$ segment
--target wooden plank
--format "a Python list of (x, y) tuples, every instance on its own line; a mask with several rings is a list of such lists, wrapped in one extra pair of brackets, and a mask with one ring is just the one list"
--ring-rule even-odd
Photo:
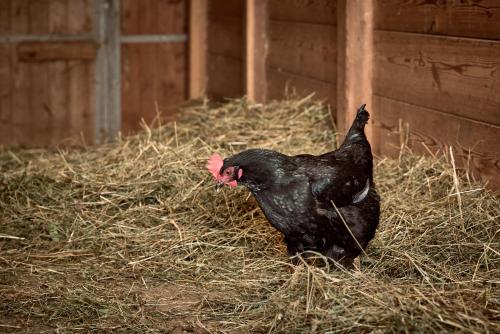
[[(187, 99), (186, 80), (186, 57), (187, 43), (165, 43), (163, 44), (158, 44), (156, 48), (157, 66), (161, 70), (156, 73), (156, 99), (159, 111), (163, 119), (173, 119), (179, 105)], [(152, 111), (151, 116), (147, 121), (151, 122), (157, 115), (157, 111), (155, 107)]]
[[(52, 125), (52, 118), (50, 106), (50, 82), (49, 65), (46, 63), (34, 63), (29, 65), (30, 71), (30, 79), (29, 90), (30, 108), (23, 127), (24, 133), (21, 144), (29, 146), (45, 146), (50, 142)], [(31, 1), (29, 12), (29, 34), (50, 33), (50, 22), (49, 13), (50, 1), (45, 0), (43, 1)]]
[(50, 0), (49, 11), (50, 16), (49, 29), (49, 34), (67, 34), (68, 32), (67, 26), (68, 16), (68, 1), (64, 0)]
[(187, 20), (186, 20), (188, 13), (188, 1), (186, 0), (169, 1), (159, 0), (157, 15), (158, 19), (158, 29), (156, 33), (163, 34), (183, 34), (187, 33), (188, 27)]
[(207, 47), (209, 51), (221, 55), (238, 59), (242, 59), (243, 55), (243, 27), (241, 18), (231, 17), (222, 17), (218, 18), (211, 18), (208, 27), (208, 43)]
[(10, 16), (11, 20), (10, 25), (12, 35), (13, 34), (27, 34), (29, 30), (29, 23), (28, 25), (29, 17), (29, 11), (30, 5), (29, 0), (12, 0), (11, 2), (10, 11), (11, 9)]
[(78, 61), (70, 61), (68, 64), (68, 78), (69, 94), (68, 99), (69, 121), (69, 132), (73, 138), (79, 139), (82, 135), (87, 143), (92, 143), (93, 131), (93, 123), (91, 101), (91, 91), (93, 82), (89, 64)]
[[(31, 144), (39, 137), (37, 132), (33, 125), (43, 121), (41, 117), (34, 119), (31, 114), (32, 105), (37, 105), (39, 100), (37, 97), (33, 98), (32, 94), (33, 84), (31, 80), (32, 72), (31, 65), (24, 63), (17, 62), (15, 49), (11, 47), (12, 71), (12, 78), (10, 82), (11, 86), (11, 110), (9, 119), (9, 137), (6, 143), (15, 146)], [(32, 120), (31, 125), (29, 120)]]
[(144, 0), (140, 1), (134, 0), (121, 0), (121, 31), (123, 35), (138, 34), (178, 34), (185, 33), (187, 29), (185, 18), (187, 13), (186, 8), (187, 6), (186, 1)]
[(122, 44), (121, 49), (121, 71), (122, 82), (121, 86), (122, 106), (122, 115), (121, 130), (126, 133), (133, 131), (134, 127), (132, 125), (137, 123), (137, 115), (140, 110), (140, 92), (137, 86), (138, 79), (140, 75), (141, 69), (138, 65), (140, 60), (140, 49), (135, 44)]
[(293, 73), (298, 75), (331, 82), (335, 82), (337, 73), (337, 31), (335, 26), (275, 21), (271, 21), (269, 31), (269, 52), (268, 63), (271, 67)]
[(157, 115), (157, 108), (167, 117), (171, 116), (177, 106), (186, 98), (185, 75), (185, 60), (186, 45), (181, 43), (166, 44), (124, 44), (122, 55), (122, 78), (123, 114), (122, 129), (124, 133), (130, 133), (139, 129), (142, 118), (147, 124), (151, 123)]
[(269, 3), (270, 20), (292, 21), (306, 23), (312, 23), (332, 25), (336, 25), (337, 17), (337, 1), (313, 0), (271, 0)]
[[(52, 145), (60, 144), (62, 139), (67, 138), (70, 134), (68, 134), (70, 113), (68, 109), (69, 105), (69, 94), (68, 65), (66, 61), (62, 60), (56, 60), (47, 63), (49, 79), (49, 103), (45, 108), (49, 115), (49, 123), (48, 125), (50, 136), (48, 143)], [(49, 15), (49, 28), (51, 34), (63, 34), (68, 32), (68, 2), (63, 0), (50, 0)], [(52, 54), (55, 56), (58, 50), (53, 50)], [(47, 51), (47, 56), (51, 53)]]
[(266, 102), (267, 97), (266, 61), (268, 50), (268, 15), (267, 0), (256, 0), (254, 1), (247, 1), (246, 33), (246, 91), (248, 98), (252, 101), (262, 103)]
[(9, 34), (10, 32), (11, 10), (11, 1), (9, 0), (3, 0), (5, 1), (0, 1), (0, 34)]
[(267, 78), (268, 82), (267, 89), (267, 94), (268, 100), (280, 100), (287, 97), (288, 95), (303, 97), (315, 92), (314, 98), (317, 100), (322, 100), (331, 105), (335, 106), (336, 102), (336, 87), (335, 83), (327, 82), (283, 72), (268, 68), (267, 73)]
[(244, 14), (245, 6), (245, 0), (204, 0), (208, 2), (208, 13), (210, 18), (215, 17), (228, 16), (235, 17), (239, 17), (243, 18)]
[(190, 5), (189, 32), (189, 98), (193, 99), (202, 97), (206, 94), (207, 80), (207, 42), (208, 14), (207, 1), (203, 0), (191, 0)]
[(28, 42), (18, 43), (17, 47), (18, 57), (20, 61), (29, 62), (53, 61), (62, 60), (95, 60), (98, 45), (93, 42)]
[(397, 156), (399, 152), (399, 120), (409, 124), (410, 136), (410, 144), (414, 151), (421, 153), (440, 151), (446, 153), (448, 146), (453, 146), (455, 158), (462, 167), (469, 166), (473, 173), (481, 178), (484, 182), (489, 181), (492, 187), (500, 188), (500, 127), (456, 116), (445, 114), (435, 110), (425, 108), (375, 95), (374, 100), (376, 109), (380, 111), (374, 121), (375, 130), (380, 146), (378, 152), (385, 155)]
[[(84, 138), (85, 142), (92, 143), (93, 135), (93, 105), (91, 105), (91, 98), (94, 79), (91, 75), (89, 62), (75, 60), (73, 61), (68, 61), (68, 84), (69, 88), (68, 97), (69, 124), (68, 128), (71, 136), (77, 139)], [(89, 0), (73, 0), (68, 3), (68, 32), (74, 34), (91, 33), (91, 4)]]
[(375, 29), (408, 32), (483, 38), (500, 40), (500, 4), (498, 0), (460, 1), (453, 0), (435, 1), (405, 0), (384, 0), (375, 2)]
[(91, 12), (92, 8), (91, 4), (91, 0), (72, 0), (68, 1), (67, 8), (68, 21), (67, 34), (84, 34), (91, 33), (92, 29)]
[[(357, 110), (361, 104), (365, 103), (372, 116), (377, 112), (372, 106), (373, 49), (373, 0), (339, 0), (338, 3), (338, 64), (337, 87), (337, 113), (336, 117), (338, 129), (342, 133), (346, 133), (354, 118)], [(373, 140), (371, 133), (371, 127), (367, 127), (366, 134), (373, 147), (377, 145)]]
[(244, 66), (242, 61), (211, 53), (208, 53), (208, 71), (207, 94), (212, 97), (218, 99), (226, 97), (241, 97), (244, 93)]
[(375, 39), (376, 46), (374, 92), (379, 95), (421, 106), (493, 124), (500, 125), (500, 73), (500, 42), (391, 32), (375, 32)]
[(12, 105), (11, 104), (11, 82), (12, 78), (11, 69), (11, 45), (7, 44), (0, 44), (0, 145), (10, 143), (11, 132), (10, 128), (12, 127), (11, 122)]

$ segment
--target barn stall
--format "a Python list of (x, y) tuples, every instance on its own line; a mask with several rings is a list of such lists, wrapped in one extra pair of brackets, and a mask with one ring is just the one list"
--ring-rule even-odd
[[(2, 289), (0, 327), (7, 332), (51, 331), (156, 332), (329, 332), (404, 331), (449, 332), (453, 331), (498, 332), (499, 226), (498, 184), (500, 149), (500, 114), (498, 66), (500, 59), (500, 9), (495, 1), (313, 1), (292, 0), (276, 1), (48, 0), (44, 1), (12, 0), (0, 2), (0, 141), (0, 236)], [(326, 152), (337, 147), (360, 104), (367, 103), (372, 117), (367, 132), (376, 156), (376, 182), (383, 199), (380, 228), (356, 270), (347, 270), (329, 262), (293, 266), (287, 257), (281, 235), (270, 227), (252, 198), (243, 190), (215, 192), (203, 164), (214, 150), (227, 155), (249, 147), (267, 147), (290, 154)]]

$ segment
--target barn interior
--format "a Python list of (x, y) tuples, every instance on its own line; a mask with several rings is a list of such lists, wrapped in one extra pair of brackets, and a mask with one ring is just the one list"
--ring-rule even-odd
[[(499, 231), (500, 139), (500, 6), (497, 1), (293, 0), (0, 0), (0, 277), (0, 332), (135, 332), (208, 333), (399, 332), (497, 332), (499, 315), (500, 245)], [(364, 102), (372, 115), (366, 131), (375, 157), (375, 181), (383, 199), (380, 229), (354, 271), (319, 258), (292, 266), (280, 234), (271, 228), (252, 197), (243, 189), (226, 189), (217, 194), (204, 162), (215, 151), (226, 156), (250, 147), (264, 147), (290, 154), (318, 154), (338, 148), (358, 108)]]

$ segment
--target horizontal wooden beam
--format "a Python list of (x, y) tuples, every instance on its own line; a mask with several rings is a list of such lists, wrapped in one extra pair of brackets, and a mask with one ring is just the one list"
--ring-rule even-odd
[(38, 62), (64, 60), (86, 60), (90, 61), (95, 59), (98, 46), (97, 43), (91, 42), (23, 42), (17, 45), (17, 55), (19, 60), (25, 62)]

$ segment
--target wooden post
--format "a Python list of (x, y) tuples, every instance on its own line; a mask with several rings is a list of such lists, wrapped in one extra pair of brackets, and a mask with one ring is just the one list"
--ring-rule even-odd
[(120, 0), (93, 0), (94, 14), (93, 33), (95, 39), (100, 45), (97, 53), (95, 79), (95, 130), (94, 139), (96, 143), (115, 139), (121, 128), (121, 79), (120, 75), (121, 71), (120, 54)]
[(207, 76), (207, 40), (208, 18), (208, 0), (191, 0), (190, 4), (189, 33), (189, 66), (190, 70), (189, 77), (189, 99), (201, 98), (206, 94)]
[(267, 0), (247, 0), (246, 21), (246, 81), (247, 95), (250, 101), (261, 103), (266, 102), (267, 89), (266, 70), (266, 62), (268, 46), (267, 35), (268, 12), (267, 11)]
[[(346, 133), (352, 122), (355, 116), (357, 108), (363, 103), (367, 103), (367, 109), (370, 113), (373, 120), (374, 110), (372, 98), (373, 56), (373, 0), (338, 0), (338, 56), (337, 99), (337, 124), (340, 132)], [(373, 135), (371, 127), (367, 127), (367, 134), (369, 141), (373, 144)]]

